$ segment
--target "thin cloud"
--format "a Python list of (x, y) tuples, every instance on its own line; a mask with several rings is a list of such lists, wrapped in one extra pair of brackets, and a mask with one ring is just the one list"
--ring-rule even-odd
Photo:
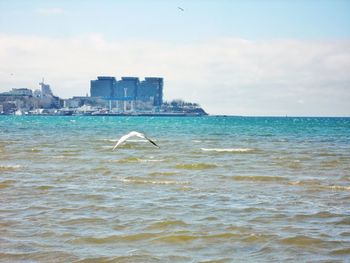
[(61, 8), (39, 8), (35, 10), (35, 14), (36, 13), (40, 15), (47, 15), (45, 16), (53, 15), (57, 15), (64, 14), (65, 12), (65, 10)]

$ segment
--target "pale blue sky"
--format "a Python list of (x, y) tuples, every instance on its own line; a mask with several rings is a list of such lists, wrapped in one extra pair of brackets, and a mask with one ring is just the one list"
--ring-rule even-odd
[[(69, 37), (83, 33), (96, 32), (103, 33), (107, 39), (158, 39), (183, 42), (195, 40), (201, 40), (214, 37), (230, 37), (251, 39), (290, 38), (313, 39), (342, 39), (350, 37), (350, 1), (346, 0), (239, 0), (221, 0), (173, 1), (169, 0), (161, 1), (150, 0), (146, 1), (137, 0), (119, 1), (106, 0), (92, 1), (85, 0), (49, 1), (0, 0), (0, 33), (35, 35), (55, 37)], [(184, 8), (185, 12), (179, 11), (178, 6)], [(57, 12), (50, 13), (55, 8)]]
[(99, 75), (124, 76), (159, 76), (165, 79), (165, 100), (180, 98), (199, 103), (211, 114), (259, 115), (350, 116), (350, 0), (169, 0), (157, 1), (127, 0), (123, 1), (113, 0), (60, 0), (43, 1), (27, 0), (0, 0), (0, 92), (20, 87), (36, 88), (42, 77), (50, 84), (55, 94), (64, 98), (86, 94), (89, 90), (89, 81)]

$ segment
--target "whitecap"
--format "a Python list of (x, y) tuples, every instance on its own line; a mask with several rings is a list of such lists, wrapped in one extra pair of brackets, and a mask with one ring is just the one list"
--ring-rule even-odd
[(163, 159), (140, 159), (140, 162), (162, 162), (166, 160)]
[(168, 185), (180, 185), (189, 184), (189, 182), (183, 181), (164, 180), (148, 180), (136, 178), (120, 178), (119, 181), (126, 183), (144, 184), (151, 184)]
[(350, 190), (350, 186), (334, 185), (330, 185), (332, 186), (328, 186), (324, 187), (332, 190)]
[(8, 171), (20, 169), (22, 166), (20, 165), (0, 165), (0, 171)]
[(209, 152), (238, 152), (236, 153), (250, 152), (254, 151), (254, 149), (248, 148), (201, 148), (202, 151)]

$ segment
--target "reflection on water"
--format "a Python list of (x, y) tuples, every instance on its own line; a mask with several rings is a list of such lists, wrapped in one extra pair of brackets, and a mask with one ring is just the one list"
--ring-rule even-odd
[[(0, 116), (0, 261), (8, 262), (232, 262), (237, 260), (250, 262), (263, 261), (346, 261), (350, 255), (350, 131), (350, 118), (236, 118), (215, 117), (193, 118), (57, 117)], [(138, 130), (150, 135), (160, 146), (159, 150), (141, 139), (128, 142), (116, 152), (111, 151), (118, 137), (132, 130)]]

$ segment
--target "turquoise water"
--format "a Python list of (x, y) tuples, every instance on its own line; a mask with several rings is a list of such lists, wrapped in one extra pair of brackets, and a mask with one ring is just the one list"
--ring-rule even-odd
[[(273, 261), (306, 262), (345, 262), (350, 256), (350, 118), (179, 117), (62, 117), (0, 116), (0, 262), (268, 262)], [(160, 149), (136, 137), (113, 153), (112, 149), (119, 137), (132, 130), (143, 131), (159, 145)]]

